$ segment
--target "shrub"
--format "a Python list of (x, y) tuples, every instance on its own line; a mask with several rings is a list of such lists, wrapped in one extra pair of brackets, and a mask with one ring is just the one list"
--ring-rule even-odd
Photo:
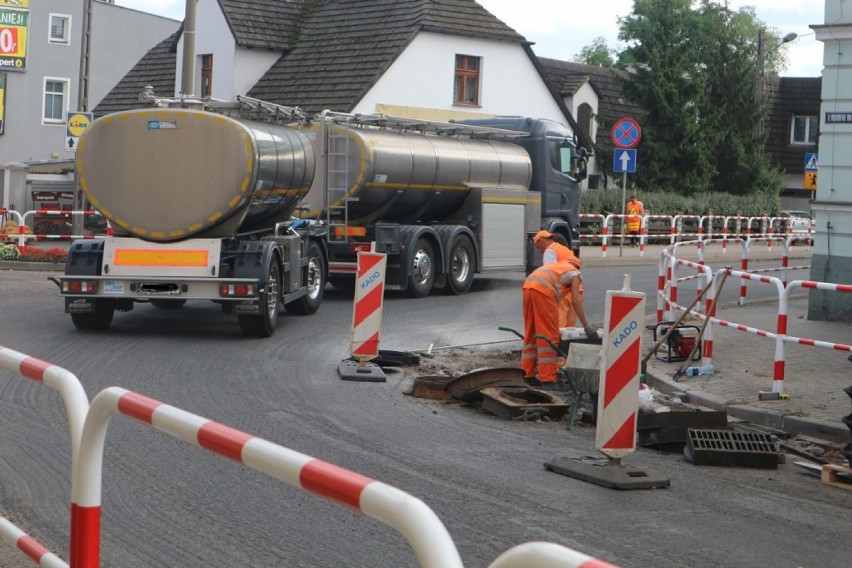
[(0, 260), (17, 260), (20, 255), (19, 251), (16, 245), (12, 244), (4, 244), (0, 246)]

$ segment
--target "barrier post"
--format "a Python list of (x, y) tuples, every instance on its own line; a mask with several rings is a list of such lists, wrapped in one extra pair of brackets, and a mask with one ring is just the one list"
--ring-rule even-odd
[(462, 568), (462, 563), (456, 547), (446, 528), (434, 512), (424, 502), (401, 490), (357, 473), (301, 453), (119, 387), (109, 387), (96, 395), (86, 418), (80, 449), (80, 460), (72, 478), (71, 567), (76, 568), (98, 568), (100, 564), (100, 531), (103, 464), (107, 428), (113, 415), (121, 414), (182, 441), (229, 459), (290, 485), (349, 508), (381, 522), (404, 536), (424, 568)]
[(350, 347), (350, 355), (358, 360), (347, 359), (338, 364), (338, 373), (343, 380), (374, 382), (386, 382), (386, 376), (379, 366), (367, 361), (378, 356), (383, 303), (383, 297), (387, 257), (386, 253), (375, 253), (375, 243), (373, 241), (370, 252), (360, 251), (357, 256), (357, 268)]
[(581, 479), (607, 487), (621, 489), (661, 488), (670, 486), (670, 480), (649, 470), (626, 467), (621, 462), (622, 458), (635, 450), (638, 401), (641, 367), (641, 346), (646, 299), (644, 293), (632, 291), (630, 287), (630, 275), (625, 275), (622, 289), (618, 291), (608, 290), (606, 298), (597, 409), (596, 448), (608, 458), (608, 463), (602, 467), (583, 460), (564, 458), (544, 464), (546, 468), (557, 473)]

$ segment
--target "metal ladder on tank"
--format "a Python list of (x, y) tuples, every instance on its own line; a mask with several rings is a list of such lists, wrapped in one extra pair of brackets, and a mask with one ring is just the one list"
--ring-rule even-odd
[[(328, 228), (328, 243), (349, 244), (349, 215), (348, 206), (349, 200), (348, 193), (350, 185), (349, 180), (349, 154), (347, 150), (349, 125), (348, 120), (341, 125), (336, 121), (324, 116), (322, 126), (325, 131), (324, 136), (326, 147), (326, 166), (325, 170), (326, 184), (326, 221)], [(339, 125), (342, 128), (332, 128)]]

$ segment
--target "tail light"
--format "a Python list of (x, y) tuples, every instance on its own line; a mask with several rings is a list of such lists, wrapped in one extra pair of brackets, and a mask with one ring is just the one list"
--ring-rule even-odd
[(237, 284), (221, 284), (219, 290), (220, 297), (229, 298), (253, 297), (257, 296), (257, 285), (249, 283), (239, 283)]
[(69, 294), (95, 294), (97, 291), (97, 281), (79, 280), (62, 280), (62, 293)]

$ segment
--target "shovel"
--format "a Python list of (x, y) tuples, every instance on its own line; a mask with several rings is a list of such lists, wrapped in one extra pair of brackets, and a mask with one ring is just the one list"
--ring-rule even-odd
[(726, 267), (721, 277), (719, 286), (708, 310), (689, 356), (675, 374), (673, 378), (676, 382), (682, 376), (692, 360), (697, 350), (706, 328), (710, 320), (711, 316), (715, 311), (716, 306), (728, 273), (731, 267)]

